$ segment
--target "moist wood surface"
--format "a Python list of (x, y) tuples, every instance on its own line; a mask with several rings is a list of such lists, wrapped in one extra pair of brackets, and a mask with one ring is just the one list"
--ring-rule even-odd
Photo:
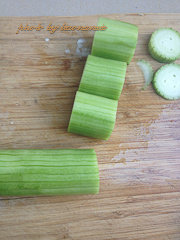
[[(109, 15), (108, 17), (133, 23), (139, 25), (139, 38), (135, 56), (128, 67), (124, 89), (119, 101), (116, 124), (112, 135), (108, 142), (75, 135), (66, 132), (75, 94), (77, 90), (86, 58), (78, 55), (77, 46), (78, 39), (82, 38), (86, 39), (85, 47), (90, 48), (93, 37), (93, 32), (68, 32), (64, 33), (60, 31), (51, 34), (44, 29), (39, 32), (21, 32), (16, 35), (17, 27), (21, 24), (36, 25), (40, 23), (46, 27), (50, 23), (56, 25), (66, 23), (70, 25), (93, 25), (97, 23), (98, 16), (82, 17), (40, 17), (0, 18), (0, 149), (12, 149), (25, 148), (30, 149), (63, 148), (94, 148), (97, 153), (99, 163), (101, 188), (99, 195), (92, 196), (15, 197), (0, 197), (0, 239), (34, 240), (39, 239), (53, 240), (57, 239), (90, 240), (180, 240), (180, 108), (179, 101), (167, 101), (156, 95), (150, 85), (145, 91), (141, 90), (144, 82), (142, 74), (136, 64), (137, 59), (145, 59), (151, 62), (155, 70), (162, 65), (152, 59), (147, 53), (147, 43), (151, 33), (159, 27), (172, 27), (180, 31), (180, 14), (133, 14), (124, 15)], [(44, 40), (49, 37), (49, 41)]]

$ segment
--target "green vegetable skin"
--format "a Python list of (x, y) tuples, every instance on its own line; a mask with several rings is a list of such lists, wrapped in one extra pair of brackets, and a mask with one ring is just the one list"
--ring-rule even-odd
[(106, 98), (85, 93), (77, 91), (76, 95), (75, 100), (70, 120), (68, 128), (68, 132), (75, 133), (80, 135), (103, 139), (107, 140), (110, 136), (114, 127), (116, 118), (116, 113), (117, 109), (118, 101)]
[(124, 62), (106, 59), (94, 56), (89, 55), (87, 59), (83, 74), (81, 80), (79, 88), (79, 91), (108, 98), (112, 99), (117, 100), (119, 99), (123, 86), (125, 79), (127, 64)]
[(0, 150), (0, 195), (3, 196), (9, 195), (10, 196), (16, 196), (21, 195), (25, 196), (29, 195), (59, 195), (82, 194), (94, 194), (99, 192), (99, 173), (95, 151), (91, 149), (76, 149), (54, 150), (47, 150)]
[(159, 62), (165, 63), (169, 63), (174, 61), (179, 58), (180, 58), (180, 33), (170, 28), (161, 28), (157, 30), (151, 35), (151, 37), (148, 46), (149, 52), (153, 58), (157, 60)]
[(155, 90), (161, 97), (171, 100), (180, 99), (180, 64), (177, 64), (173, 63), (171, 64), (167, 64), (163, 66), (155, 73), (154, 78), (152, 82)]
[(93, 43), (92, 48), (92, 55), (97, 56), (104, 58), (112, 59), (124, 62), (126, 62), (129, 64), (134, 54), (137, 42), (138, 36), (138, 27), (135, 25), (128, 23), (120, 21), (108, 19), (106, 18), (99, 18), (98, 25), (102, 26), (104, 24), (107, 28), (106, 30), (102, 31), (97, 31), (95, 34)]

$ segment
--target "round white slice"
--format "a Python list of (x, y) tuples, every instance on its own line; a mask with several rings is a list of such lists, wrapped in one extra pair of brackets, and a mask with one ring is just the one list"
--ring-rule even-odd
[(148, 47), (149, 48), (149, 52), (153, 58), (160, 62), (167, 63), (173, 62), (174, 61), (180, 57), (180, 33), (170, 28), (160, 28), (153, 33), (150, 39)]
[(156, 72), (154, 76), (153, 83), (154, 88), (159, 95), (166, 99), (172, 100), (179, 99), (180, 99), (180, 64), (176, 64), (175, 63), (171, 64), (168, 64), (163, 66)]

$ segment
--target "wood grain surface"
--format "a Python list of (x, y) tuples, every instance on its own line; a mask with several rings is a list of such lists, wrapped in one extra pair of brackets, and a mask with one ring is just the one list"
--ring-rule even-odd
[(147, 43), (151, 33), (159, 27), (172, 27), (180, 31), (180, 14), (128, 14), (124, 15), (110, 15), (106, 17), (122, 20), (139, 25), (139, 39), (135, 55), (128, 68), (124, 89), (119, 101), (116, 125), (112, 135), (108, 142), (66, 133), (75, 94), (77, 90), (86, 58), (81, 56), (77, 50), (77, 41), (82, 38), (86, 40), (85, 52), (91, 45), (94, 32), (67, 32), (57, 31), (52, 35), (46, 30), (16, 33), (18, 25), (27, 24), (36, 26), (40, 23), (46, 27), (50, 23), (58, 25), (65, 23), (72, 25), (92, 25), (97, 24), (98, 16), (78, 17), (42, 17), (0, 18), (0, 149), (14, 149), (25, 148), (29, 149), (62, 148), (95, 148), (98, 157), (100, 173), (100, 195), (76, 196), (33, 197), (0, 197), (0, 239), (35, 240), (43, 239), (52, 240), (58, 239), (88, 240), (180, 240), (180, 234), (180, 101), (167, 101), (156, 95), (150, 85), (145, 91), (141, 90), (144, 82), (142, 74), (136, 64), (137, 59), (145, 59), (150, 61), (155, 70), (161, 66), (148, 55), (147, 48)]

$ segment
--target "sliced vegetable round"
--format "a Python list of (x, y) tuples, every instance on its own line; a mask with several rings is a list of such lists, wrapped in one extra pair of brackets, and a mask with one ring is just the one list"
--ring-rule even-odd
[(180, 99), (180, 64), (176, 64), (172, 63), (174, 64), (168, 64), (163, 66), (155, 73), (153, 81), (153, 86), (157, 93), (164, 98), (167, 99), (171, 100)]
[(153, 33), (150, 39), (148, 46), (149, 52), (153, 58), (157, 60), (159, 62), (166, 63), (170, 63), (180, 58), (180, 33), (175, 30), (171, 28), (160, 28)]

